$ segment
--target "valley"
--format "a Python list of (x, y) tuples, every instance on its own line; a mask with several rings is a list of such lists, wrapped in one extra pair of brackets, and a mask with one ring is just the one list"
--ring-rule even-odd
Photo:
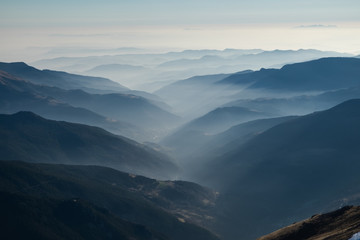
[[(358, 225), (360, 198), (359, 158), (360, 126), (360, 59), (349, 54), (312, 50), (266, 51), (259, 49), (227, 49), (223, 50), (190, 50), (153, 54), (138, 53), (96, 57), (67, 57), (39, 60), (31, 64), (20, 62), (0, 62), (0, 199), (3, 215), (1, 220), (6, 229), (3, 236), (14, 236), (19, 239), (28, 235), (35, 239), (221, 239), (225, 240), (244, 239), (320, 239), (324, 236), (347, 240), (360, 230)], [(24, 232), (16, 232), (16, 226), (23, 228)]]

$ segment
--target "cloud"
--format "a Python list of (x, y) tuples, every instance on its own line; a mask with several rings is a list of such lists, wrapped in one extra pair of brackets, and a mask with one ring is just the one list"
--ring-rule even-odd
[(71, 37), (69, 38), (74, 37), (76, 38), (81, 37), (107, 37), (111, 35), (109, 34), (96, 34), (98, 33), (90, 34), (70, 34), (72, 33), (68, 34), (64, 33), (65, 34), (59, 33), (55, 33), (57, 34), (49, 34), (50, 37)]
[(302, 25), (294, 27), (295, 28), (337, 28), (337, 26), (335, 25), (326, 25), (318, 24), (314, 24), (312, 25)]

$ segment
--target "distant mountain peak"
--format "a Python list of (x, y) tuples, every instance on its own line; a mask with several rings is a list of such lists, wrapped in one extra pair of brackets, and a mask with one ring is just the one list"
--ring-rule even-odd
[(34, 123), (41, 124), (47, 121), (46, 119), (30, 111), (19, 111), (19, 112), (12, 114), (6, 115), (8, 114), (0, 115), (0, 121), (6, 120), (4, 121), (8, 122), (6, 121), (11, 121), (12, 124), (17, 124)]
[(19, 66), (28, 67), (30, 66), (28, 65), (24, 62), (13, 62), (11, 63), (7, 63), (15, 66)]
[(339, 104), (328, 110), (329, 111), (333, 112), (334, 111), (339, 111), (346, 112), (350, 113), (352, 111), (350, 110), (358, 111), (360, 108), (360, 99), (351, 99)]
[(11, 116), (18, 117), (34, 118), (39, 118), (43, 119), (43, 118), (36, 114), (30, 111), (20, 111), (16, 113)]

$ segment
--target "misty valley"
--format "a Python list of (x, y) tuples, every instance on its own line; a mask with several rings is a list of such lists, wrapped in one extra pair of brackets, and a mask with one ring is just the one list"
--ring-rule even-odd
[(310, 49), (288, 50), (236, 49), (151, 52), (142, 49), (120, 49), (113, 55), (64, 56), (27, 62), (0, 62), (0, 199), (2, 239), (73, 239), (206, 240), (301, 240), (305, 239), (352, 240), (360, 239), (360, 55)]

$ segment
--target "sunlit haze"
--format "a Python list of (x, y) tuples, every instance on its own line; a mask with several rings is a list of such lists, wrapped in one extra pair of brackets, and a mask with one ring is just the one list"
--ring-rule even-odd
[[(66, 49), (80, 48), (87, 49), (108, 49), (126, 47), (146, 48), (155, 51), (160, 51), (190, 49), (216, 49), (233, 48), (242, 49), (259, 48), (267, 50), (274, 49), (314, 49), (356, 53), (360, 52), (360, 1), (344, 0), (286, 1), (282, 0), (270, 1), (263, 0), (250, 2), (246, 1), (217, 1), (165, 1), (161, 0), (151, 1), (39, 1), (4, 0), (1, 5), (0, 16), (1, 45), (0, 49), (2, 61), (36, 60), (45, 56), (50, 57), (62, 56), (67, 54)], [(58, 55), (52, 50), (56, 49), (61, 50)]]

